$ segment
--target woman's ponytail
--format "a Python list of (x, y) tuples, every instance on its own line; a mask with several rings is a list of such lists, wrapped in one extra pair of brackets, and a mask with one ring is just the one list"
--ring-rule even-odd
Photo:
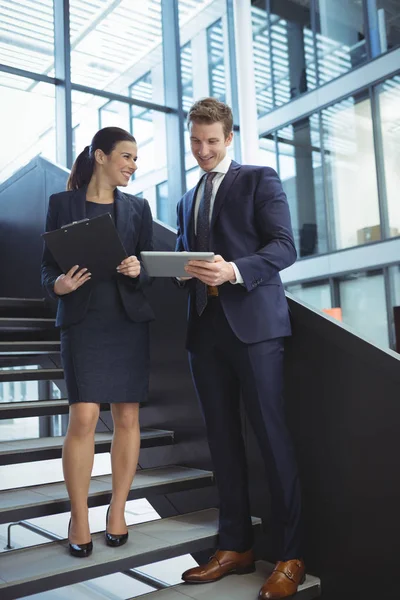
[(67, 184), (67, 191), (79, 189), (86, 185), (88, 185), (93, 174), (94, 166), (94, 157), (89, 146), (86, 146), (82, 152), (78, 156), (73, 164)]

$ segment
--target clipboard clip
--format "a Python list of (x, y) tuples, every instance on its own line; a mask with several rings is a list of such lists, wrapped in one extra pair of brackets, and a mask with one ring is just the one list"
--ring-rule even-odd
[(87, 218), (77, 221), (74, 221), (71, 223), (61, 226), (61, 229), (67, 228), (73, 225), (85, 222), (90, 220)]

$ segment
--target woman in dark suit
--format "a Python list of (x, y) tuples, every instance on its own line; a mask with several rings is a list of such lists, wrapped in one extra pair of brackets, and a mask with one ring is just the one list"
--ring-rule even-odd
[(111, 451), (112, 477), (112, 499), (107, 514), (106, 543), (111, 546), (119, 546), (126, 542), (128, 536), (124, 513), (125, 505), (137, 465), (140, 443), (139, 404), (147, 399), (149, 372), (149, 322), (155, 318), (142, 289), (150, 282), (138, 259), (141, 250), (152, 250), (152, 216), (147, 201), (119, 191), (116, 186), (126, 186), (137, 167), (137, 147), (135, 138), (121, 128), (107, 127), (97, 132), (92, 141), (77, 158), (72, 168), (66, 191), (51, 196), (48, 209), (46, 231), (57, 229), (68, 223), (110, 212), (128, 256), (118, 267), (112, 278), (94, 283), (85, 265), (76, 265), (67, 273), (62, 273), (49, 251), (45, 247), (41, 268), (43, 284), (50, 295), (58, 299), (56, 326), (61, 327), (61, 354), (70, 405), (69, 424), (63, 450), (63, 470), (71, 505), (71, 518), (68, 536), (70, 553), (81, 558), (92, 552), (92, 543), (89, 529), (87, 500), (94, 457), (94, 436), (101, 403), (110, 403), (114, 427), (114, 433)]

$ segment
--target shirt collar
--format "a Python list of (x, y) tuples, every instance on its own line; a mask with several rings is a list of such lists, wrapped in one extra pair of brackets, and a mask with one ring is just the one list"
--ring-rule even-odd
[[(227, 173), (230, 167), (232, 160), (228, 155), (227, 153), (224, 158), (222, 160), (211, 172), (215, 172), (223, 174)], [(202, 169), (201, 167), (199, 171), (199, 179), (207, 172)]]

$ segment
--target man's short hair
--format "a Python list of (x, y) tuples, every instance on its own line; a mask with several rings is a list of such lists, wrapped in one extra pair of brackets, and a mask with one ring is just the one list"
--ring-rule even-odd
[(231, 108), (226, 104), (212, 97), (208, 97), (195, 102), (190, 109), (187, 120), (188, 127), (189, 129), (192, 122), (210, 124), (218, 122), (222, 122), (225, 139), (229, 136), (233, 129), (233, 117)]

